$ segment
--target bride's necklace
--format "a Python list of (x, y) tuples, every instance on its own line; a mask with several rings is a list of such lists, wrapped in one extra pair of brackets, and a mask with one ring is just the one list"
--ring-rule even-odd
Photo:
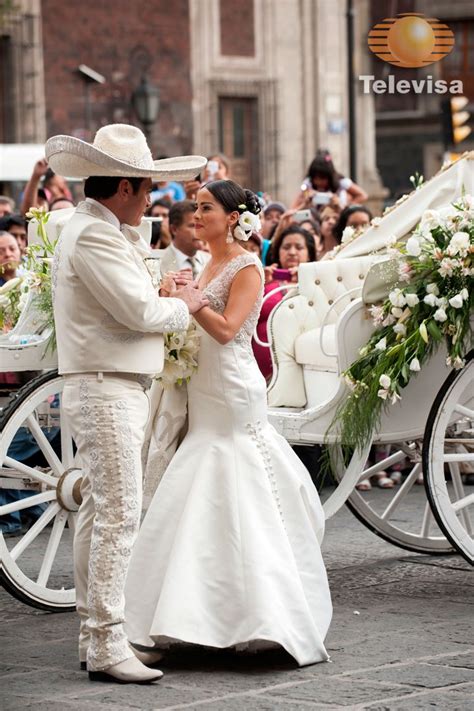
[(205, 276), (207, 281), (203, 284), (202, 288), (207, 287), (210, 282), (218, 275), (220, 267), (222, 267), (228, 260), (230, 262), (229, 257), (232, 253), (232, 247), (226, 253), (223, 259), (222, 259), (215, 265), (211, 268), (206, 267), (206, 273), (202, 275)]

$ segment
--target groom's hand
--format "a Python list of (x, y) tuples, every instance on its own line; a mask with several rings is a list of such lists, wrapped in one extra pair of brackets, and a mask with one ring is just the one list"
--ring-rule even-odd
[(177, 289), (169, 295), (173, 297), (182, 299), (188, 307), (190, 313), (193, 314), (209, 304), (208, 300), (198, 288), (196, 282), (191, 282)]

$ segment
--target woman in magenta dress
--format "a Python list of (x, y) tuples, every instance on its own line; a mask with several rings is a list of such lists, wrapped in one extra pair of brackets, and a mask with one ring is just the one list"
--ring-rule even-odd
[[(316, 255), (315, 244), (313, 236), (296, 224), (292, 224), (280, 233), (272, 245), (270, 255), (271, 265), (265, 268), (265, 279), (264, 296), (279, 287), (285, 285), (290, 289), (293, 284), (297, 283), (298, 277), (298, 268), (300, 264), (305, 262), (316, 261)], [(259, 339), (263, 342), (268, 342), (267, 323), (269, 317), (274, 308), (284, 297), (286, 291), (277, 291), (264, 302), (261, 311), (256, 330)], [(272, 362), (270, 348), (261, 346), (253, 338), (252, 345), (254, 354), (261, 372), (268, 381), (272, 374)]]

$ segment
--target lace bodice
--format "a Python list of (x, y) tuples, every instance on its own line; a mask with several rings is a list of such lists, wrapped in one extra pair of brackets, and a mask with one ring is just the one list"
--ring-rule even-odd
[(222, 271), (213, 279), (208, 284), (203, 290), (203, 292), (209, 300), (211, 308), (215, 311), (220, 314), (224, 312), (227, 302), (232, 282), (238, 272), (242, 269), (252, 264), (258, 268), (262, 278), (262, 282), (259, 294), (253, 307), (247, 318), (244, 322), (241, 328), (234, 338), (235, 342), (251, 347), (251, 339), (259, 317), (263, 295), (263, 286), (264, 282), (263, 269), (260, 260), (253, 253), (248, 253), (239, 255), (228, 262)]

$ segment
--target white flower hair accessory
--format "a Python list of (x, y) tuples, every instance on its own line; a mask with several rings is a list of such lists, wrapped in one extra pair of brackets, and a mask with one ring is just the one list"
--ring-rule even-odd
[(241, 241), (248, 241), (253, 231), (254, 232), (258, 232), (261, 228), (261, 222), (259, 216), (247, 210), (247, 206), (242, 204), (238, 206), (239, 211), (243, 209), (244, 210), (240, 215), (237, 225), (234, 229), (234, 237)]

